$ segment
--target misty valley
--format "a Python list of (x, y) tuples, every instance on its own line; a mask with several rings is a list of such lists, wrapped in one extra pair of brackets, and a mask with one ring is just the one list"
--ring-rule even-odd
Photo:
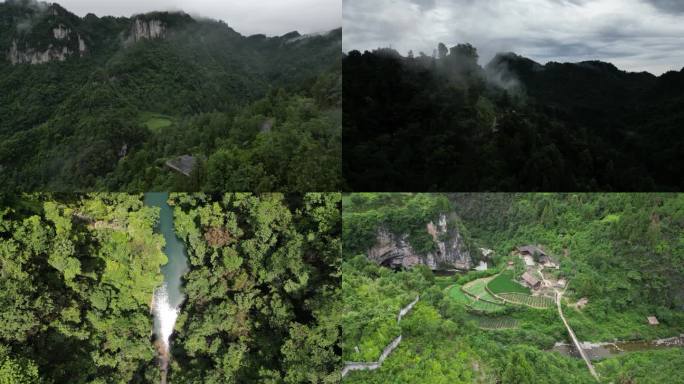
[(622, 71), (609, 63), (597, 61), (541, 64), (513, 53), (498, 54), (484, 67), (479, 65), (477, 48), (469, 44), (459, 44), (450, 48), (440, 42), (433, 55), (409, 52), (407, 57), (390, 48), (361, 52), (352, 49), (343, 59), (344, 103), (343, 172), (351, 190), (410, 191), (675, 191), (683, 189), (684, 149), (684, 71), (670, 71), (660, 76)]
[(306, 35), (293, 32), (274, 37), (262, 35), (243, 36), (221, 21), (192, 17), (182, 12), (155, 12), (126, 17), (76, 16), (60, 5), (23, 0), (9, 0), (0, 4), (0, 110), (0, 182), (6, 190), (133, 190), (218, 190), (289, 191), (334, 190), (341, 185), (341, 29)]

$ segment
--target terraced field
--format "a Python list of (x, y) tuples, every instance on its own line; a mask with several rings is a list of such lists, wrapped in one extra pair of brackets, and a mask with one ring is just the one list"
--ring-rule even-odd
[(471, 309), (482, 312), (493, 313), (504, 311), (505, 307), (503, 304), (496, 304), (488, 301), (478, 300), (472, 302), (469, 306)]
[(548, 308), (554, 305), (554, 299), (549, 297), (543, 296), (533, 296), (520, 293), (502, 293), (497, 295), (508, 301), (517, 304), (529, 306), (534, 308), (538, 308), (543, 309)]
[(477, 322), (479, 327), (483, 329), (489, 330), (508, 329), (517, 328), (518, 325), (516, 320), (512, 318), (508, 317), (494, 317), (478, 316), (474, 316), (473, 319)]
[(482, 300), (489, 301), (495, 303), (502, 303), (501, 300), (493, 296), (486, 290), (486, 286), (492, 278), (490, 277), (475, 280), (464, 285), (463, 288), (467, 293)]
[[(478, 300), (462, 291), (463, 286), (455, 285), (450, 288), (448, 293), (451, 298), (457, 302), (466, 305), (470, 309), (474, 311), (490, 313), (494, 313), (502, 311), (505, 307), (502, 302), (499, 304), (492, 302), (482, 300)], [(499, 302), (498, 300), (493, 298)]]
[(503, 293), (520, 293), (529, 294), (530, 292), (529, 288), (525, 287), (513, 280), (513, 271), (509, 270), (506, 270), (494, 278), (487, 284), (487, 288), (492, 292), (496, 294)]
[(461, 291), (461, 286), (457, 285), (453, 285), (449, 290), (449, 296), (457, 302), (463, 304), (468, 305), (474, 300), (471, 298)]

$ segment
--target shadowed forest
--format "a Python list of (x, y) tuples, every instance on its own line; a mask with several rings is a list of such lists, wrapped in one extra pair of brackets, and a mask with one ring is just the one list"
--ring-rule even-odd
[(379, 49), (372, 52), (351, 51), (343, 59), (344, 102), (343, 171), (349, 190), (408, 191), (624, 191), (679, 190), (684, 187), (682, 179), (684, 143), (684, 72), (669, 72), (659, 77), (646, 73), (627, 73), (606, 62), (550, 63), (543, 65), (512, 53), (499, 54), (484, 67), (479, 65), (476, 47), (463, 43), (450, 48), (440, 43), (433, 56), (410, 52), (406, 57), (391, 49)]

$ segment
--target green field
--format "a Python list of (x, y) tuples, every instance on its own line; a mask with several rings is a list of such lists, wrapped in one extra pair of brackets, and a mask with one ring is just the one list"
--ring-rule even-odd
[(474, 300), (465, 294), (465, 293), (461, 291), (461, 286), (457, 285), (455, 285), (449, 289), (449, 296), (457, 302), (467, 305), (468, 305)]
[(445, 289), (450, 286), (456, 283), (456, 280), (454, 276), (436, 276), (435, 278), (435, 282), (434, 284), (441, 289)]
[(525, 305), (530, 307), (542, 309), (544, 308), (548, 308), (554, 305), (554, 301), (552, 298), (544, 296), (533, 296), (525, 294), (517, 293), (502, 293), (497, 295), (508, 301), (516, 304)]
[[(473, 297), (463, 292), (462, 287), (458, 285), (455, 285), (449, 289), (449, 296), (457, 302), (463, 304), (467, 306), (469, 310), (477, 311), (479, 312), (494, 313), (502, 311), (506, 307), (502, 304), (497, 304), (493, 302), (481, 300), (477, 300)], [(498, 299), (492, 298), (496, 301)]]
[(475, 280), (464, 285), (463, 288), (467, 293), (482, 300), (489, 301), (495, 303), (501, 303), (501, 300), (491, 295), (486, 289), (486, 287), (491, 278), (483, 278)]
[(491, 313), (495, 313), (503, 311), (506, 307), (502, 304), (496, 304), (488, 301), (478, 300), (472, 302), (469, 307), (473, 310), (482, 312)]
[(508, 329), (517, 328), (518, 325), (516, 320), (510, 317), (506, 317), (504, 316), (500, 317), (478, 316), (474, 316), (471, 318), (478, 323), (478, 327), (489, 330)]
[(523, 286), (515, 281), (514, 282), (513, 270), (506, 270), (497, 276), (487, 284), (487, 288), (492, 292), (496, 294), (503, 293), (509, 293), (514, 292), (520, 293), (529, 294), (530, 292), (529, 288)]
[(160, 133), (162, 129), (163, 129), (172, 125), (173, 121), (171, 117), (165, 115), (150, 113), (141, 113), (141, 119), (146, 126), (151, 131), (155, 133)]

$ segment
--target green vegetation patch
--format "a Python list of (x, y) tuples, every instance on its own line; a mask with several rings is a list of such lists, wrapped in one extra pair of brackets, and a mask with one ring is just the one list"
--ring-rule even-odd
[(620, 215), (614, 214), (608, 214), (600, 221), (603, 223), (614, 223), (619, 221), (620, 219)]
[(525, 294), (517, 293), (502, 293), (497, 296), (499, 296), (507, 301), (515, 304), (524, 305), (535, 308), (543, 309), (548, 308), (554, 305), (554, 299), (546, 296), (533, 296)]
[(635, 352), (607, 359), (596, 364), (597, 369), (604, 382), (649, 384), (666, 383), (684, 383), (684, 379), (681, 374), (681, 370), (684, 365), (684, 348), (671, 348), (673, 349)]
[(505, 311), (506, 307), (501, 304), (496, 304), (488, 301), (478, 300), (470, 304), (469, 308), (477, 312), (488, 313), (497, 313)]
[(434, 283), (426, 278), (433, 275), (426, 267), (417, 267), (407, 271), (395, 272), (369, 261), (361, 254), (344, 263), (342, 271), (342, 291), (343, 303), (340, 312), (345, 342), (342, 348), (343, 359), (347, 361), (376, 361), (387, 344), (403, 332), (397, 321), (397, 316), (400, 310), (415, 299), (418, 295)]
[(168, 116), (159, 114), (149, 113), (142, 113), (141, 118), (147, 128), (154, 133), (161, 133), (162, 129), (169, 127), (174, 123), (172, 118)]
[(463, 286), (463, 290), (468, 294), (481, 300), (488, 301), (494, 303), (502, 303), (502, 301), (489, 293), (486, 289), (486, 287), (491, 278), (484, 278), (475, 280)]
[(466, 295), (461, 289), (462, 287), (458, 285), (455, 285), (449, 289), (449, 296), (457, 302), (462, 304), (469, 305), (473, 300), (470, 296)]
[(439, 287), (441, 289), (445, 289), (450, 286), (456, 283), (456, 281), (455, 276), (435, 276), (434, 281), (435, 279), (435, 286)]
[(518, 293), (529, 294), (530, 292), (529, 288), (523, 286), (515, 281), (512, 270), (506, 270), (497, 276), (493, 279), (487, 284), (487, 288), (492, 292), (496, 294), (503, 293), (517, 292)]
[(482, 316), (473, 316), (472, 319), (477, 322), (479, 328), (488, 330), (509, 329), (517, 328), (518, 325), (517, 320), (511, 317), (503, 316), (496, 317)]

